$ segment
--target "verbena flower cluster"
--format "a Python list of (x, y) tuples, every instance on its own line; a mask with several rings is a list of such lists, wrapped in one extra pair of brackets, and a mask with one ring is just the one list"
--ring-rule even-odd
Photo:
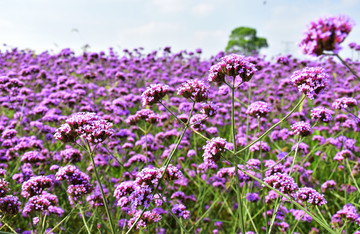
[(54, 138), (61, 141), (65, 143), (70, 142), (74, 142), (79, 137), (84, 139), (91, 143), (95, 144), (103, 142), (107, 138), (113, 134), (112, 124), (113, 124), (102, 118), (94, 113), (84, 112), (80, 112), (71, 115), (61, 127), (57, 129), (55, 135), (54, 133)]
[(296, 71), (292, 74), (291, 79), (292, 83), (298, 88), (299, 92), (301, 92), (305, 94), (308, 98), (313, 99), (325, 89), (327, 85), (327, 81), (329, 77), (325, 71), (325, 69), (321, 67), (305, 67), (304, 69)]
[(248, 58), (240, 55), (235, 54), (231, 54), (222, 58), (220, 62), (214, 65), (210, 68), (208, 80), (210, 82), (214, 82), (221, 85), (225, 80), (225, 76), (229, 76), (234, 77), (239, 76), (243, 82), (249, 81), (253, 76), (257, 70), (254, 64), (250, 62)]
[(270, 105), (268, 103), (260, 101), (256, 101), (258, 102), (251, 103), (248, 108), (246, 112), (246, 114), (247, 114), (253, 117), (257, 118), (264, 117), (269, 113), (270, 113), (272, 109)]
[(322, 55), (326, 51), (333, 51), (336, 55), (341, 49), (340, 43), (344, 41), (352, 29), (354, 22), (348, 16), (342, 15), (336, 16), (330, 16), (322, 17), (312, 22), (308, 25), (303, 37), (299, 44), (301, 51), (305, 54), (316, 56)]

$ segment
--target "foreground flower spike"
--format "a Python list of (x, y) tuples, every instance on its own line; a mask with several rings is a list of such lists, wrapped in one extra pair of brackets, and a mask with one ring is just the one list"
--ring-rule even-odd
[(268, 103), (260, 101), (258, 101), (249, 105), (249, 106), (246, 112), (247, 115), (257, 118), (265, 117), (268, 113), (270, 113), (272, 108), (271, 107)]
[(52, 179), (46, 176), (38, 176), (30, 178), (28, 181), (27, 181), (22, 184), (22, 190), (21, 195), (26, 198), (32, 197), (33, 196), (42, 194), (42, 193), (46, 188), (50, 188), (52, 185), (53, 184)]
[(153, 84), (144, 91), (141, 96), (142, 96), (142, 105), (144, 106), (148, 105), (152, 105), (161, 101), (166, 95), (168, 91), (169, 87), (168, 85), (160, 84)]
[(62, 141), (63, 143), (74, 142), (79, 137), (84, 139), (93, 144), (101, 143), (107, 138), (113, 134), (112, 123), (108, 122), (109, 121), (103, 119), (99, 116), (94, 113), (86, 112), (80, 112), (71, 115), (61, 127), (57, 129), (54, 135), (55, 139)]
[(178, 95), (182, 96), (186, 98), (190, 98), (197, 102), (203, 102), (207, 100), (208, 96), (208, 88), (202, 81), (195, 79), (193, 80), (189, 80), (181, 85), (178, 89)]
[(332, 105), (333, 108), (336, 109), (343, 110), (348, 108), (349, 107), (353, 107), (357, 106), (357, 100), (353, 98), (349, 97), (343, 97), (336, 99), (334, 103)]
[(321, 121), (327, 123), (332, 121), (333, 119), (332, 115), (334, 114), (334, 111), (328, 109), (323, 107), (316, 107), (311, 110), (311, 118), (315, 120)]
[(225, 139), (218, 137), (211, 139), (211, 141), (207, 141), (207, 144), (203, 147), (204, 151), (203, 158), (204, 156), (204, 163), (209, 166), (213, 165), (215, 162), (219, 160), (221, 155), (226, 151), (225, 148), (225, 146), (227, 143)]
[(272, 187), (279, 190), (283, 193), (293, 196), (295, 196), (295, 192), (298, 190), (298, 186), (295, 182), (293, 178), (288, 175), (284, 173), (278, 173), (265, 178), (264, 177), (264, 182), (271, 186)]
[(296, 71), (292, 74), (291, 79), (292, 83), (298, 88), (299, 92), (301, 92), (305, 94), (308, 98), (313, 99), (319, 94), (326, 88), (327, 84), (328, 75), (325, 73), (325, 69), (321, 67), (305, 67), (304, 69)]
[(309, 24), (299, 45), (302, 53), (309, 55), (316, 56), (322, 55), (326, 51), (332, 51), (336, 54), (341, 50), (340, 43), (342, 43), (348, 35), (352, 29), (355, 24), (352, 19), (344, 15), (340, 15), (338, 16), (322, 17)]
[(302, 121), (301, 122), (297, 122), (292, 125), (291, 124), (291, 128), (296, 136), (297, 135), (298, 135), (303, 137), (311, 135), (313, 132), (313, 130), (310, 124)]
[(253, 64), (245, 57), (240, 55), (235, 54), (231, 54), (222, 58), (220, 62), (214, 65), (210, 69), (210, 73), (208, 79), (209, 82), (214, 82), (221, 85), (225, 80), (225, 75), (233, 77), (239, 76), (242, 78), (242, 82), (246, 82), (249, 81), (257, 70)]
[(327, 202), (322, 194), (319, 193), (315, 190), (311, 188), (305, 187), (304, 188), (300, 188), (296, 193), (296, 198), (302, 201), (305, 201), (310, 204), (314, 205), (321, 206), (327, 203)]

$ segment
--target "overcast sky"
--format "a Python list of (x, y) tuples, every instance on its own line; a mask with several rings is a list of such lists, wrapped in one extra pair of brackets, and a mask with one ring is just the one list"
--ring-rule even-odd
[(56, 52), (63, 48), (69, 47), (76, 51), (80, 51), (82, 45), (89, 44), (91, 51), (107, 51), (110, 46), (119, 51), (125, 48), (145, 47), (146, 51), (150, 51), (170, 45), (174, 51), (202, 48), (205, 56), (214, 55), (225, 48), (232, 29), (241, 26), (256, 27), (258, 36), (267, 38), (269, 47), (260, 52), (269, 56), (290, 52), (299, 57), (298, 48), (296, 44), (301, 38), (307, 24), (320, 16), (329, 15), (345, 14), (349, 16), (357, 23), (347, 40), (343, 43), (345, 48), (341, 53), (347, 56), (352, 55), (347, 47), (348, 43), (354, 41), (360, 44), (360, 0), (192, 0), (0, 0), (0, 44), (6, 44), (12, 47), (27, 48), (34, 49), (37, 53), (47, 49)]

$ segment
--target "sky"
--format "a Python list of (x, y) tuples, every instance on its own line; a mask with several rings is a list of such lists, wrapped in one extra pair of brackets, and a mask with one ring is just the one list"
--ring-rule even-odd
[(174, 52), (182, 50), (193, 51), (198, 48), (202, 48), (204, 57), (209, 57), (225, 49), (230, 34), (233, 29), (240, 26), (251, 27), (257, 29), (257, 36), (266, 38), (270, 48), (262, 49), (261, 53), (269, 57), (290, 53), (297, 57), (301, 56), (297, 44), (301, 39), (307, 24), (319, 16), (345, 14), (352, 18), (357, 24), (343, 43), (344, 50), (340, 54), (347, 58), (352, 56), (347, 44), (354, 41), (360, 44), (360, 0), (0, 0), (0, 50), (16, 47), (23, 49), (31, 49), (39, 53), (46, 50), (56, 53), (64, 48), (70, 48), (77, 52), (81, 52), (81, 48), (86, 44), (90, 46), (89, 50), (94, 52), (103, 51), (107, 52), (109, 47), (113, 47), (115, 51), (144, 47), (147, 52), (170, 46)]

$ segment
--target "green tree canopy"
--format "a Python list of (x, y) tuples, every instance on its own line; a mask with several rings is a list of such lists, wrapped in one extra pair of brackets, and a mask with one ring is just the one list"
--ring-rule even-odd
[(268, 47), (267, 41), (266, 38), (258, 37), (256, 35), (256, 29), (251, 28), (247, 27), (239, 27), (232, 30), (226, 49), (225, 48), (226, 52), (239, 52), (243, 54), (247, 55), (251, 53), (258, 53), (261, 48), (265, 48)]

